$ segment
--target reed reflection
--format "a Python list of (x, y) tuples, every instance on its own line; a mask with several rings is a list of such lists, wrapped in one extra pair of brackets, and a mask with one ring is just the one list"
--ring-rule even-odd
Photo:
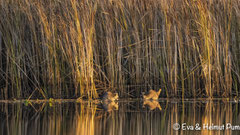
[[(26, 135), (30, 134), (41, 135), (50, 135), (54, 134), (65, 135), (77, 135), (81, 134), (88, 135), (142, 135), (151, 134), (155, 135), (164, 134), (200, 134), (204, 135), (209, 134), (239, 134), (239, 131), (235, 130), (198, 130), (200, 131), (192, 130), (175, 130), (171, 127), (175, 123), (191, 125), (195, 125), (198, 123), (203, 129), (203, 124), (206, 125), (226, 125), (226, 123), (230, 123), (233, 125), (240, 125), (239, 118), (239, 108), (238, 103), (220, 100), (194, 101), (170, 101), (164, 100), (159, 102), (147, 101), (143, 102), (139, 101), (125, 102), (127, 101), (111, 102), (106, 104), (99, 102), (90, 102), (82, 101), (77, 103), (75, 102), (64, 102), (60, 103), (54, 102), (50, 104), (48, 103), (32, 103), (28, 105), (20, 102), (18, 103), (0, 103), (0, 135)], [(142, 104), (149, 107), (143, 107)]]

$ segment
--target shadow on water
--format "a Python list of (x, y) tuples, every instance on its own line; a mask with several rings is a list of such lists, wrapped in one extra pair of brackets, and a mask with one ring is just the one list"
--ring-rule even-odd
[(193, 101), (163, 100), (159, 101), (159, 103), (147, 101), (136, 100), (126, 101), (125, 100), (112, 103), (101, 103), (101, 101), (93, 102), (89, 101), (79, 102), (55, 102), (51, 103), (47, 102), (32, 103), (18, 102), (13, 103), (1, 102), (0, 105), (0, 135), (57, 135), (128, 135), (155, 135), (166, 134), (170, 135), (177, 134), (200, 134), (204, 135), (209, 134), (239, 134), (240, 132), (239, 111), (238, 102), (234, 102), (221, 100), (191, 100)]

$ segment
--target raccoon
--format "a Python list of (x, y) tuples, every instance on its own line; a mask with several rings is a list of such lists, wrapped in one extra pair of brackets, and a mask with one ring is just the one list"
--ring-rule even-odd
[(150, 90), (147, 94), (143, 95), (144, 100), (157, 100), (161, 92), (161, 90), (160, 88), (157, 92), (153, 90)]
[(103, 100), (113, 101), (118, 100), (119, 96), (118, 98), (118, 93), (114, 93), (114, 94), (111, 92), (107, 92), (103, 94), (102, 99)]

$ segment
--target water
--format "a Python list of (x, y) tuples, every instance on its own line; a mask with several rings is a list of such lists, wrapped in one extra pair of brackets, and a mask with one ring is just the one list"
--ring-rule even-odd
[[(240, 124), (240, 116), (238, 102), (223, 100), (191, 100), (187, 101), (171, 100), (161, 100), (158, 102), (145, 102), (135, 99), (137, 100), (122, 100), (115, 103), (103, 104), (99, 101), (81, 101), (83, 102), (69, 101), (43, 102), (34, 102), (30, 103), (22, 102), (0, 102), (0, 135), (165, 135), (184, 134), (188, 135), (195, 134), (240, 134), (240, 126), (238, 127)], [(142, 107), (144, 103), (146, 107)]]

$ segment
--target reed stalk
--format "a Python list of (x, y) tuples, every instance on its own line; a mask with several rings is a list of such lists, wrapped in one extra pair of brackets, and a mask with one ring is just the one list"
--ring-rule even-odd
[[(179, 97), (183, 98), (210, 97), (229, 97), (239, 95), (240, 75), (239, 48), (240, 34), (240, 4), (238, 0), (178, 0), (140, 1), (134, 0), (130, 1), (124, 0), (88, 0), (84, 1), (76, 0), (53, 0), (49, 1), (33, 0), (18, 1), (14, 0), (0, 0), (0, 82), (1, 98), (42, 98), (75, 98), (80, 97), (92, 99), (97, 98), (104, 91), (118, 91), (122, 97), (134, 96), (139, 97), (142, 91), (163, 88), (162, 97)], [(141, 86), (147, 89), (137, 89)], [(129, 85), (132, 89), (127, 89)]]

